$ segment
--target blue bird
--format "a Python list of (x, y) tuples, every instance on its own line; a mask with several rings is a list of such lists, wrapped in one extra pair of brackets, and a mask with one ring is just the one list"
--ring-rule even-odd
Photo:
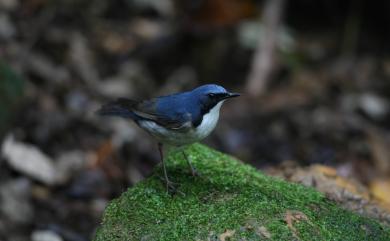
[[(208, 136), (215, 127), (218, 121), (220, 109), (225, 100), (241, 95), (236, 93), (230, 93), (221, 86), (213, 84), (208, 84), (199, 87), (187, 92), (183, 92), (155, 98), (149, 100), (137, 101), (124, 98), (120, 98), (104, 105), (96, 112), (101, 115), (117, 116), (131, 119), (140, 127), (145, 130), (158, 140), (158, 147), (163, 168), (167, 191), (173, 187), (172, 183), (169, 179), (167, 173), (163, 155), (163, 144), (175, 146), (180, 146), (190, 144), (199, 141)], [(187, 156), (183, 153), (194, 176), (196, 172)]]

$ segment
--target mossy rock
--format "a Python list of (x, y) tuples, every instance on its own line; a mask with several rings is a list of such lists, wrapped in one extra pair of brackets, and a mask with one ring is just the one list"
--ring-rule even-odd
[(199, 144), (194, 144), (185, 150), (187, 154), (200, 173), (201, 177), (194, 177), (190, 175), (189, 169), (180, 151), (173, 151), (167, 159), (169, 175), (172, 181), (180, 184), (178, 190), (183, 193), (172, 196), (166, 193), (162, 180), (161, 165), (156, 169), (152, 176), (131, 188), (109, 204), (104, 214), (103, 222), (96, 232), (95, 241), (158, 240), (170, 241), (213, 240), (324, 240), (390, 240), (390, 229), (382, 225), (375, 220), (357, 214), (339, 207), (336, 203), (330, 201), (322, 194), (310, 188), (269, 177), (231, 157)]

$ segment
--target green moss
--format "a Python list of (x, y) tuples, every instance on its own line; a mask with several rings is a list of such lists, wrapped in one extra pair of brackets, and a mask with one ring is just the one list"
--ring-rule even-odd
[[(378, 240), (390, 240), (390, 230), (373, 220), (340, 208), (334, 203), (327, 200), (321, 193), (306, 187), (266, 176), (253, 168), (238, 161), (233, 158), (210, 149), (200, 144), (194, 144), (185, 150), (202, 177), (192, 177), (181, 153), (177, 151), (170, 154), (168, 158), (168, 171), (172, 181), (180, 184), (179, 189), (184, 195), (179, 194), (172, 196), (167, 194), (161, 179), (161, 166), (157, 168), (151, 177), (131, 188), (120, 197), (109, 204), (105, 212), (102, 225), (98, 230), (95, 239), (96, 241), (153, 240), (163, 240), (167, 241), (180, 240), (219, 240), (220, 235), (227, 230), (234, 230), (234, 234), (227, 240)], [(289, 227), (286, 217), (287, 213), (295, 214)], [(264, 233), (264, 229), (271, 234), (270, 239)]]

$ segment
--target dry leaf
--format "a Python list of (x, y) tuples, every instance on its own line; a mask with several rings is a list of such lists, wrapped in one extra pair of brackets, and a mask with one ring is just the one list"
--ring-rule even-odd
[(347, 179), (337, 175), (337, 171), (333, 168), (321, 165), (314, 165), (306, 169), (298, 169), (295, 174), (290, 177), (290, 180), (301, 183), (307, 186), (311, 186), (322, 192), (327, 194), (331, 199), (339, 201), (344, 199), (342, 198), (348, 196), (353, 196), (360, 199), (369, 200), (369, 193), (367, 189), (362, 185), (355, 180), (351, 179)]
[(286, 168), (283, 164), (278, 168), (271, 169), (268, 173), (272, 175), (282, 177), (290, 181), (297, 182), (307, 186), (313, 187), (325, 194), (328, 198), (337, 202), (344, 207), (355, 212), (359, 212), (371, 217), (378, 219), (382, 222), (389, 224), (389, 218), (390, 204), (389, 200), (390, 194), (390, 180), (380, 180), (372, 182), (369, 189), (355, 179), (342, 177), (338, 175), (336, 170), (330, 167), (319, 165), (315, 165), (305, 168), (301, 168), (290, 163)]
[(328, 166), (320, 165), (313, 165), (313, 170), (322, 173), (326, 176), (331, 177), (336, 177), (337, 175), (337, 170), (334, 168)]
[(262, 226), (258, 228), (257, 233), (257, 234), (265, 237), (265, 238), (269, 239), (271, 238), (271, 234), (266, 227)]
[(285, 218), (285, 220), (289, 229), (293, 232), (294, 238), (295, 236), (298, 240), (299, 239), (298, 234), (298, 232), (294, 226), (294, 222), (299, 222), (303, 220), (305, 221), (309, 221), (308, 217), (303, 213), (299, 211), (292, 211), (288, 210), (286, 213)]
[(219, 236), (219, 240), (224, 241), (226, 241), (235, 234), (235, 230), (226, 230), (224, 233)]
[(388, 204), (390, 204), (390, 179), (378, 179), (371, 182), (370, 187), (371, 192), (374, 196), (374, 197), (387, 203)]
[(385, 175), (386, 174), (390, 172), (390, 151), (388, 147), (389, 145), (389, 141), (377, 130), (372, 129), (368, 131), (368, 143), (371, 149), (372, 154), (375, 167), (379, 172), (380, 173)]

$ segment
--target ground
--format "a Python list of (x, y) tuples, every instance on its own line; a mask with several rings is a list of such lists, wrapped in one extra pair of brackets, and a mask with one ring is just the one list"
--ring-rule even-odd
[(374, 220), (343, 209), (320, 193), (310, 188), (290, 183), (265, 175), (253, 168), (229, 156), (210, 149), (200, 144), (195, 144), (185, 149), (187, 154), (201, 175), (197, 177), (191, 176), (181, 151), (172, 151), (167, 160), (169, 174), (172, 180), (179, 184), (177, 194), (173, 195), (166, 193), (162, 180), (161, 166), (158, 166), (150, 177), (129, 189), (120, 197), (112, 201), (108, 206), (103, 217), (103, 221), (96, 234), (95, 241), (111, 240), (162, 240), (166, 241), (181, 240), (312, 240), (390, 240), (390, 229)]

